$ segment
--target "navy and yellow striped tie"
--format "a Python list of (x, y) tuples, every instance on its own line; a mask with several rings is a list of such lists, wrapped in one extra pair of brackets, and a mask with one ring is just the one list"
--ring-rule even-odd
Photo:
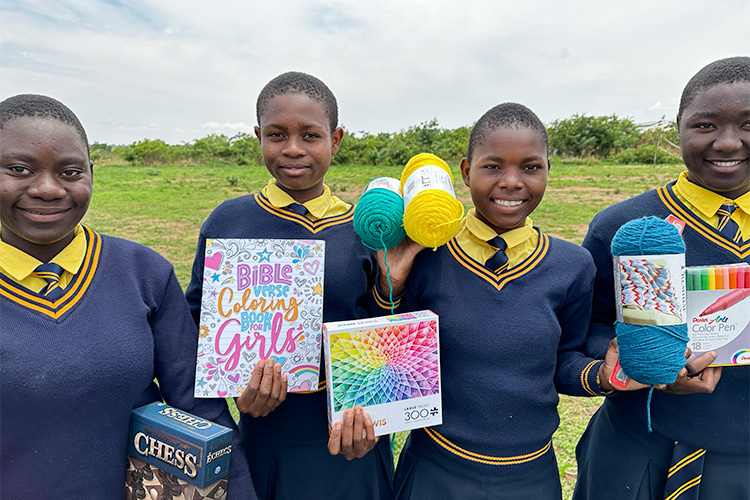
[(671, 464), (668, 474), (664, 494), (664, 500), (697, 500), (698, 497), (705, 453), (705, 449), (697, 449), (675, 441)]
[(64, 295), (64, 290), (59, 285), (59, 281), (63, 271), (63, 268), (57, 264), (53, 263), (46, 263), (38, 266), (32, 274), (33, 275), (42, 279), (47, 283), (40, 292), (46, 298), (51, 301), (55, 301)]
[(485, 266), (494, 272), (499, 273), (507, 269), (508, 265), (508, 258), (505, 252), (507, 245), (505, 241), (501, 237), (497, 236), (488, 241), (488, 244), (496, 248), (496, 253), (485, 262)]
[(296, 203), (292, 203), (286, 207), (294, 213), (299, 214), (297, 215), (305, 216), (308, 212), (307, 208), (302, 204)]
[(742, 238), (738, 223), (730, 217), (736, 208), (735, 204), (724, 204), (716, 211), (719, 218), (718, 229), (723, 236), (737, 244), (742, 244)]

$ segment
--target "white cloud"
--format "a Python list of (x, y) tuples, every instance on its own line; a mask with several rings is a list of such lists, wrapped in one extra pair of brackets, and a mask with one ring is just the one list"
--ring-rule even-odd
[(212, 121), (202, 124), (200, 128), (208, 130), (212, 133), (222, 134), (221, 133), (232, 135), (242, 132), (242, 133), (253, 134), (254, 132), (254, 127), (243, 122), (229, 123), (228, 122), (220, 123)]
[[(122, 144), (147, 137), (178, 144), (207, 134), (250, 130), (255, 123), (254, 101), (267, 80), (289, 69), (310, 72), (325, 81), (338, 97), (342, 123), (351, 131), (396, 131), (436, 117), (447, 128), (471, 124), (492, 105), (509, 100), (521, 102), (535, 110), (545, 123), (577, 113), (626, 115), (641, 123), (672, 113), (685, 82), (709, 61), (746, 52), (746, 19), (750, 18), (750, 2), (731, 0), (707, 5), (699, 0), (633, 0), (619, 3), (579, 0), (566, 2), (526, 1), (435, 0), (363, 2), (353, 0), (313, 2), (176, 1), (17, 0), (0, 4), (2, 23), (0, 62), (0, 96), (36, 91), (57, 97), (78, 113), (93, 140)], [(722, 39), (721, 45), (704, 43), (711, 38)]]

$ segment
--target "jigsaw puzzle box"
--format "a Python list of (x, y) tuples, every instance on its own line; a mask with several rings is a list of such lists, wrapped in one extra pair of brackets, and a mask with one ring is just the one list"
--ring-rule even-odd
[(344, 411), (360, 404), (373, 420), (377, 436), (400, 431), (442, 424), (442, 415), (439, 354), (439, 323), (437, 315), (428, 310), (381, 317), (350, 321), (323, 323), (327, 384), (328, 416), (329, 427), (342, 420)]

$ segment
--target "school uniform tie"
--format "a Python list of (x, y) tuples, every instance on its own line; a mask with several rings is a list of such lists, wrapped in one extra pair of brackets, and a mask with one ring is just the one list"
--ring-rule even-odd
[(698, 497), (705, 453), (705, 449), (698, 449), (683, 444), (679, 442), (675, 442), (672, 458), (665, 487), (664, 496), (664, 500), (697, 500)]
[(485, 266), (495, 273), (499, 273), (508, 268), (508, 258), (505, 252), (507, 245), (505, 241), (501, 237), (497, 236), (488, 241), (488, 244), (496, 248), (497, 249), (494, 255), (489, 258), (485, 263)]
[(304, 216), (308, 213), (308, 211), (306, 207), (302, 204), (296, 203), (291, 203), (287, 208), (291, 211), (299, 215)]
[(47, 283), (39, 293), (43, 295), (50, 301), (55, 301), (64, 295), (64, 290), (59, 285), (59, 281), (64, 268), (54, 263), (46, 263), (38, 266), (32, 274), (33, 275), (43, 279)]
[(738, 244), (742, 244), (742, 240), (738, 223), (730, 218), (736, 207), (734, 204), (722, 204), (717, 213), (719, 220), (718, 229), (724, 237)]

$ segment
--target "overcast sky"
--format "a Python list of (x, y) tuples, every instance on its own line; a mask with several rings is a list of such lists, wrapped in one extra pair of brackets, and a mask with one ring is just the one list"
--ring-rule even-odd
[(60, 99), (78, 114), (92, 141), (123, 145), (144, 138), (159, 138), (175, 145), (215, 133), (253, 132), (256, 95), (267, 81), (286, 70), (309, 72), (326, 82), (338, 98), (341, 122), (349, 131), (392, 132), (435, 118), (446, 128), (472, 124), (487, 109), (506, 100), (520, 102), (532, 108), (546, 123), (578, 113), (625, 116), (641, 123), (675, 115), (679, 96), (688, 79), (705, 64), (723, 57), (750, 54), (749, 0), (548, 0), (310, 1), (288, 0), (244, 1), (128, 0), (0, 0), (0, 99), (20, 93), (41, 93)]

